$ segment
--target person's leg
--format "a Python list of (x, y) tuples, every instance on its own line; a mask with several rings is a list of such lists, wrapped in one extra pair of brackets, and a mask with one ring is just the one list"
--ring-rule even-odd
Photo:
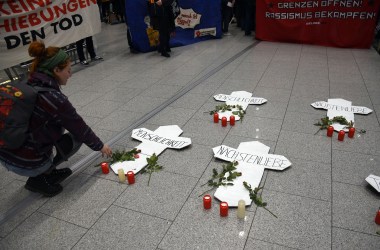
[(79, 60), (81, 62), (85, 61), (85, 58), (83, 48), (84, 39), (82, 39), (76, 42), (76, 48)]
[(170, 40), (169, 25), (167, 19), (164, 17), (160, 17), (159, 20), (159, 39), (160, 43), (158, 47), (158, 51), (162, 53), (160, 54), (165, 57), (170, 57), (170, 55), (166, 51), (169, 46), (168, 45), (168, 36)]
[(77, 152), (80, 148), (82, 144), (82, 143), (75, 139), (73, 135), (70, 133), (66, 133), (56, 142), (55, 146), (57, 153), (53, 160), (53, 166), (54, 166), (53, 170), (49, 173), (48, 180), (49, 182), (55, 184), (55, 183), (59, 183), (61, 182), (72, 174), (72, 170), (69, 168), (56, 169), (56, 167), (64, 161), (66, 161)]
[(91, 58), (95, 58), (96, 56), (96, 55), (93, 42), (92, 36), (85, 38), (86, 42), (86, 47), (89, 54)]
[(131, 34), (129, 27), (127, 27), (127, 39), (131, 54), (132, 53), (139, 53), (139, 51), (134, 47)]
[(101, 22), (103, 22), (103, 13), (102, 2), (100, 1), (98, 1), (98, 5), (100, 17)]
[(251, 34), (252, 26), (252, 20), (253, 10), (253, 6), (249, 5), (248, 5), (245, 10), (245, 16), (244, 27), (245, 35), (249, 35)]
[(79, 150), (82, 145), (82, 143), (75, 139), (75, 137), (70, 133), (66, 133), (57, 141), (55, 146), (56, 148), (57, 154), (54, 158), (53, 160), (53, 164), (55, 167), (65, 161), (72, 156)]
[(226, 19), (227, 11), (227, 6), (223, 4), (223, 0), (222, 2), (222, 9), (221, 7), (222, 11), (222, 32), (224, 33), (228, 32), (228, 26), (226, 26), (226, 22), (227, 18)]

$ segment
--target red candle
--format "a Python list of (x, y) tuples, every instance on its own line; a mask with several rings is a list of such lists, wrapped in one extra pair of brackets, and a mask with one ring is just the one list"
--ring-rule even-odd
[(228, 203), (226, 202), (221, 202), (220, 205), (220, 215), (221, 217), (225, 217), (228, 216)]
[(222, 117), (222, 127), (228, 126), (227, 125), (227, 118), (226, 117)]
[(104, 174), (108, 174), (109, 172), (109, 164), (107, 162), (103, 162), (102, 164), (101, 162), (101, 167), (103, 175)]
[(376, 224), (380, 225), (380, 207), (376, 215), (375, 220)]
[(128, 171), (127, 174), (127, 179), (129, 184), (134, 184), (135, 182), (135, 176), (133, 171)]
[(327, 129), (327, 135), (328, 137), (332, 137), (333, 136), (334, 128), (333, 126), (329, 126)]
[(230, 117), (230, 125), (233, 126), (235, 125), (235, 117), (236, 116), (232, 115)]
[(353, 127), (349, 128), (348, 136), (349, 138), (353, 138), (355, 133), (355, 129), (356, 128)]
[(211, 207), (211, 200), (212, 202), (211, 197), (210, 195), (205, 195), (203, 198), (203, 203), (204, 209), (210, 209)]
[(338, 134), (338, 140), (340, 141), (344, 141), (345, 133), (345, 131), (341, 130), (340, 131)]
[(214, 122), (214, 123), (218, 123), (219, 121), (219, 114), (215, 112), (213, 116)]

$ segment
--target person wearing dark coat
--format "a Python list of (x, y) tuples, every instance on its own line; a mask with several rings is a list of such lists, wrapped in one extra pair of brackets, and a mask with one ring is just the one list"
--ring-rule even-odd
[(175, 25), (174, 20), (175, 20), (171, 4), (175, 1), (173, 0), (159, 0), (154, 3), (155, 14), (151, 14), (151, 23), (154, 29), (159, 30), (159, 39), (158, 52), (160, 52), (162, 56), (166, 57), (170, 57), (170, 54), (167, 52), (171, 52), (170, 45), (169, 46), (170, 38), (171, 34), (175, 31)]
[[(72, 174), (71, 168), (67, 168), (55, 169), (59, 164), (78, 151), (83, 142), (94, 151), (99, 151), (104, 155), (108, 157), (112, 155), (112, 151), (110, 147), (102, 142), (85, 122), (67, 98), (61, 91), (61, 86), (65, 85), (71, 76), (71, 64), (69, 56), (62, 50), (57, 47), (46, 47), (41, 41), (33, 41), (29, 47), (29, 55), (35, 58), (30, 69), (30, 75), (27, 84), (42, 87), (50, 89), (38, 94), (33, 113), (30, 119), (29, 130), (30, 134), (23, 145), (19, 148), (15, 149), (0, 148), (0, 163), (9, 170), (23, 176), (29, 177), (26, 183), (25, 188), (31, 191), (40, 193), (49, 197), (54, 196), (61, 192), (63, 188), (59, 183)], [(66, 129), (67, 133), (63, 133)]]

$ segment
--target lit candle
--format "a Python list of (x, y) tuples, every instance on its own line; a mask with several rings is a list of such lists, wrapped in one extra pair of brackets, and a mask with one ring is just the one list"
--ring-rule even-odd
[(244, 219), (245, 217), (245, 201), (243, 200), (239, 200), (238, 203), (237, 213), (237, 217), (240, 219)]
[(109, 164), (107, 162), (103, 162), (102, 164), (101, 162), (101, 167), (103, 175), (104, 174), (108, 174), (109, 172)]
[(222, 127), (228, 126), (227, 125), (227, 118), (226, 117), (222, 117), (221, 121), (222, 119)]
[(220, 215), (221, 217), (225, 217), (228, 216), (228, 203), (226, 202), (221, 202), (220, 205)]
[(232, 115), (230, 117), (230, 125), (233, 126), (235, 125), (235, 117), (236, 116)]
[(123, 169), (119, 169), (118, 172), (119, 181), (120, 183), (124, 183), (125, 181), (125, 174)]
[(327, 135), (328, 137), (332, 137), (333, 136), (334, 128), (333, 126), (329, 126), (327, 129)]
[(218, 123), (219, 121), (219, 115), (216, 111), (213, 116), (214, 122), (214, 123)]
[(211, 207), (211, 201), (212, 203), (211, 196), (209, 195), (205, 195), (203, 198), (203, 203), (204, 209), (210, 209)]
[(135, 182), (135, 176), (133, 171), (128, 171), (127, 174), (127, 179), (129, 184), (134, 184)]
[(379, 225), (380, 225), (380, 207), (376, 215), (375, 219), (375, 223)]
[(353, 138), (355, 133), (355, 129), (356, 128), (353, 127), (349, 128), (348, 136), (349, 138)]
[(340, 141), (344, 141), (345, 133), (345, 131), (341, 130), (338, 134), (338, 140)]

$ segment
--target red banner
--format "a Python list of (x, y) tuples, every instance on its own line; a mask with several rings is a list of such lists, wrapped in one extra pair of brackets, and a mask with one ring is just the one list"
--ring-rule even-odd
[(314, 44), (328, 46), (354, 48), (369, 48), (374, 38), (374, 30), (379, 12), (380, 4), (380, 0), (313, 0), (309, 1), (295, 0), (256, 0), (256, 38), (262, 40)]

